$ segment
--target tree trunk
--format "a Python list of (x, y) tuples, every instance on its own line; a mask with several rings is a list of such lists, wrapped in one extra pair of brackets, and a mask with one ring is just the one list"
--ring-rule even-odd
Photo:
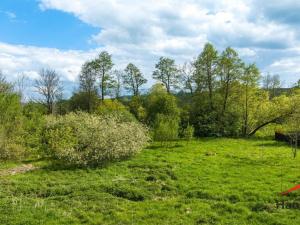
[(170, 93), (170, 77), (171, 76), (167, 75), (167, 93)]
[(227, 104), (229, 93), (229, 80), (226, 80), (225, 94), (224, 96), (223, 107), (221, 115), (223, 116), (226, 110)]
[(105, 86), (104, 75), (105, 77), (105, 73), (103, 70), (102, 74), (101, 87), (101, 97), (102, 103), (104, 101), (105, 89), (104, 84)]
[(212, 100), (213, 96), (212, 84), (211, 69), (211, 65), (207, 68), (209, 68), (207, 71), (207, 80), (209, 92), (209, 98), (210, 110), (213, 110), (213, 98)]
[(91, 93), (89, 90), (88, 95), (88, 112), (91, 113)]
[(271, 123), (273, 123), (277, 121), (283, 117), (284, 116), (279, 116), (281, 117), (278, 117), (269, 121), (266, 122), (260, 125), (248, 134), (248, 136), (253, 136), (258, 130)]
[(244, 119), (243, 136), (246, 136), (247, 135), (248, 125), (248, 85), (246, 85), (245, 102), (245, 110)]

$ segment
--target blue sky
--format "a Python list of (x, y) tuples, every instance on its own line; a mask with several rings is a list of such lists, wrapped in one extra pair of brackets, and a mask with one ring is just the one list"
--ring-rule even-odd
[[(81, 66), (85, 61), (94, 57), (103, 49), (112, 53), (116, 69), (122, 69), (130, 62), (137, 63), (152, 85), (151, 74), (155, 64), (160, 56), (166, 56), (174, 58), (179, 65), (198, 55), (206, 42), (212, 42), (220, 52), (228, 46), (235, 48), (246, 62), (256, 62), (263, 74), (270, 73), (279, 74), (285, 85), (290, 86), (300, 78), (300, 4), (298, 0), (273, 1), (245, 0), (220, 0), (216, 1), (204, 0), (147, 0), (143, 1), (135, 0), (0, 0), (0, 69), (12, 80), (18, 78), (21, 74), (32, 80), (38, 77), (38, 71), (44, 67), (54, 68), (59, 72), (66, 85), (67, 96), (76, 86), (76, 80)], [(29, 87), (29, 92), (33, 89)]]
[(39, 6), (38, 1), (32, 0), (1, 0), (0, 7), (0, 24), (1, 30), (0, 41), (12, 44), (20, 44), (63, 49), (71, 49), (86, 50), (95, 47), (95, 43), (89, 42), (91, 35), (96, 34), (100, 30), (81, 21), (72, 15), (56, 10), (52, 10), (42, 11)]

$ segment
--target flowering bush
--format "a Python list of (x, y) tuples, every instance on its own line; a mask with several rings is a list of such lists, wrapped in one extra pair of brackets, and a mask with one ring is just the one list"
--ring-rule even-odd
[(65, 116), (55, 117), (49, 117), (44, 134), (44, 140), (46, 145), (46, 149), (56, 158), (66, 163), (75, 165), (88, 166), (93, 166), (101, 164), (105, 162), (125, 158), (133, 155), (140, 151), (145, 145), (149, 139), (146, 128), (136, 122), (124, 122), (114, 115), (109, 116), (109, 115), (102, 116), (92, 115), (85, 113), (71, 113)]

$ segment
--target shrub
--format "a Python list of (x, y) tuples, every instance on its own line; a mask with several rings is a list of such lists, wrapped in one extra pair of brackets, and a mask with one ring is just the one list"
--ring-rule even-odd
[(27, 104), (23, 106), (23, 110), (24, 122), (23, 121), (24, 133), (23, 137), (24, 141), (24, 144), (28, 152), (33, 153), (35, 154), (40, 153), (41, 147), (42, 149), (41, 142), (42, 132), (45, 125), (45, 119), (44, 114), (46, 114), (48, 109), (39, 103), (29, 102)]
[(154, 125), (154, 134), (153, 132), (154, 140), (157, 141), (163, 142), (175, 140), (178, 138), (179, 121), (178, 117), (166, 116), (167, 115), (158, 114), (156, 117), (156, 119)]
[(8, 160), (11, 159), (21, 159), (25, 153), (25, 149), (21, 146), (23, 146), (23, 141), (22, 137), (23, 133), (23, 124), (22, 109), (20, 101), (20, 96), (14, 93), (0, 93), (0, 159)]
[(188, 126), (183, 130), (182, 135), (184, 139), (188, 141), (192, 140), (192, 139), (194, 135), (194, 128), (193, 126), (188, 124)]
[(148, 124), (153, 125), (156, 121), (157, 115), (160, 114), (168, 116), (171, 118), (178, 118), (180, 115), (180, 110), (177, 104), (177, 100), (176, 97), (168, 93), (167, 92), (167, 91), (159, 84), (153, 86), (148, 96), (146, 97), (145, 106), (147, 112), (146, 117), (147, 115), (147, 122)]
[(102, 101), (96, 112), (96, 114), (102, 117), (109, 117), (113, 116), (115, 118), (120, 122), (135, 122), (137, 121), (135, 117), (131, 114), (123, 104), (117, 100), (112, 100), (109, 99)]
[(144, 101), (143, 97), (139, 96), (133, 96), (130, 101), (128, 105), (131, 113), (140, 121), (142, 122), (146, 122), (147, 114), (146, 108), (142, 105), (144, 105)]
[(95, 111), (99, 104), (99, 98), (96, 91), (90, 93), (79, 91), (81, 92), (74, 93), (70, 99), (69, 102), (69, 109), (72, 111), (81, 111), (90, 112), (90, 113)]
[(141, 125), (136, 122), (124, 122), (115, 116), (113, 115), (98, 116), (85, 113), (70, 113), (70, 114), (58, 117), (49, 117), (44, 134), (45, 149), (49, 151), (55, 158), (65, 163), (73, 165), (90, 166), (95, 166), (110, 161), (122, 159), (133, 155), (139, 152), (147, 142), (149, 140), (146, 129)]

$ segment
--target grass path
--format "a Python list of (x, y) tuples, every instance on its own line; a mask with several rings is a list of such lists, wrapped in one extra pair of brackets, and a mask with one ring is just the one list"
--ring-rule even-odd
[[(41, 168), (24, 173), (19, 173), (14, 176), (0, 176), (0, 224), (124, 224), (153, 225), (157, 224), (168, 225), (210, 224), (233, 225), (265, 224), (280, 225), (300, 225), (300, 209), (276, 209), (276, 201), (282, 200), (278, 193), (295, 185), (300, 182), (300, 158), (293, 159), (290, 148), (283, 144), (271, 140), (247, 139), (202, 139), (188, 144), (181, 142), (171, 148), (161, 148), (159, 144), (154, 144), (132, 159), (114, 163), (103, 168), (87, 169), (74, 169), (52, 166), (46, 162), (41, 163)], [(288, 197), (284, 198), (288, 201), (300, 201), (300, 193), (296, 192)]]

